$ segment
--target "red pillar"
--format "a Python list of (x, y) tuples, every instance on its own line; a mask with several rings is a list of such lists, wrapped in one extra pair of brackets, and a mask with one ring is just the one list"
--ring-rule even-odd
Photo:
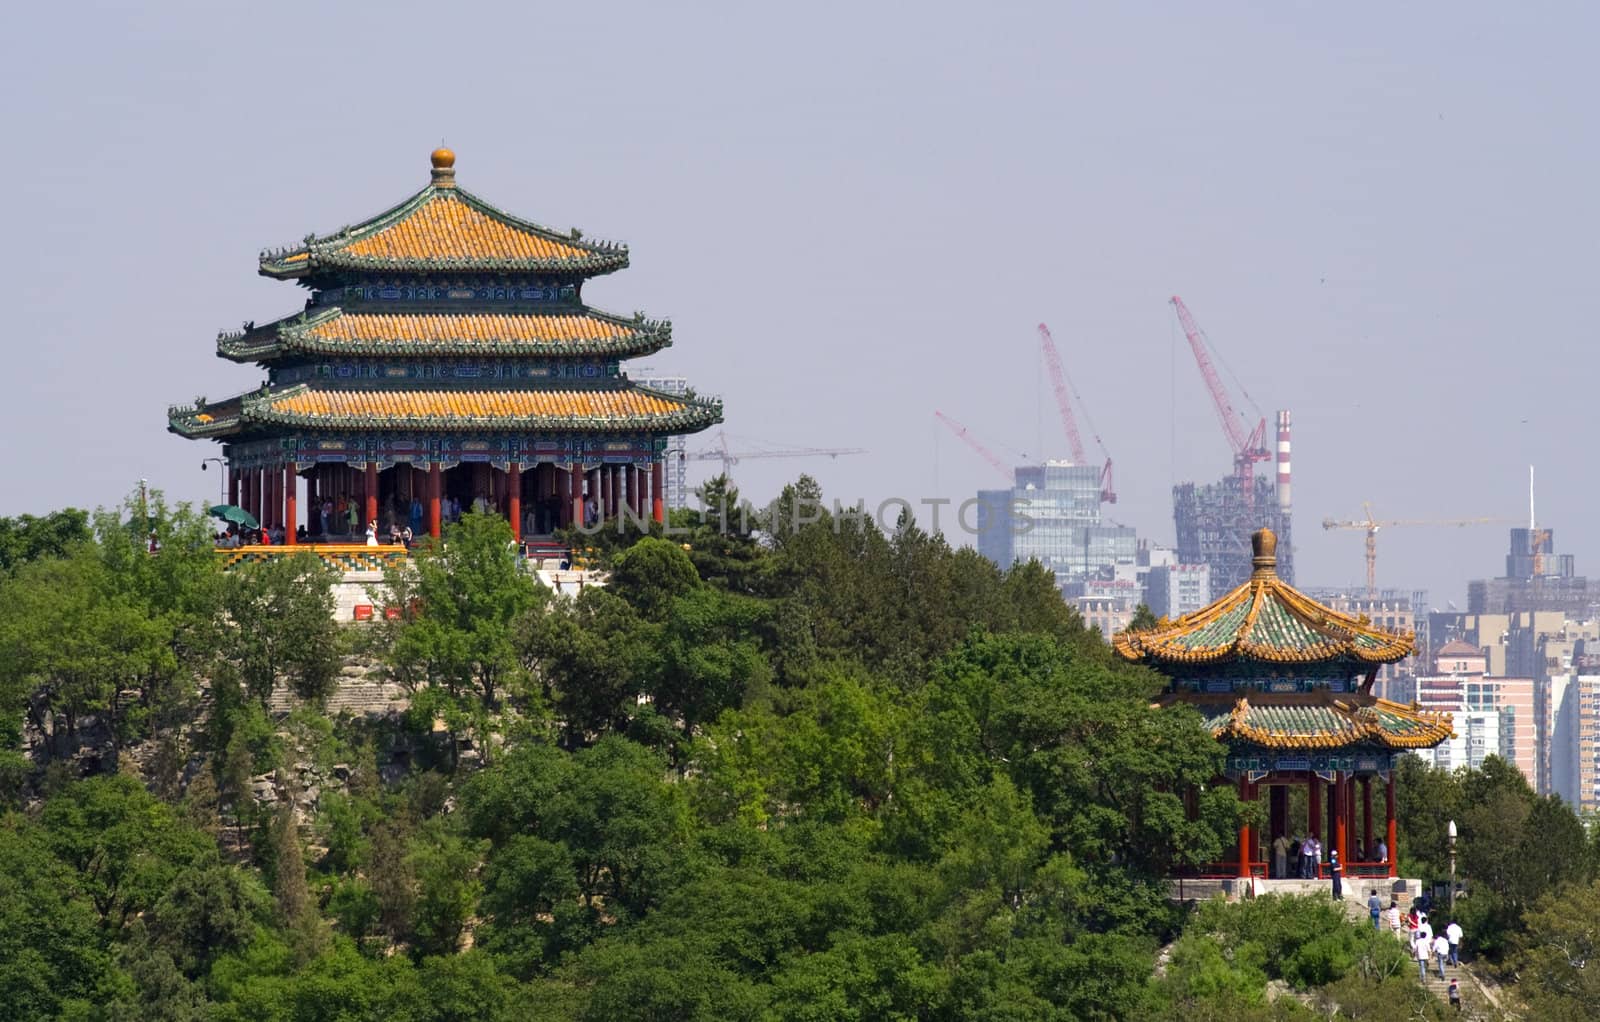
[(1363, 812), (1362, 841), (1366, 859), (1372, 861), (1374, 848), (1373, 837), (1373, 814), (1371, 785), (1373, 779), (1369, 776), (1361, 779)]
[(442, 478), (440, 465), (436, 462), (429, 465), (428, 498), (428, 522), (429, 534), (437, 540), (441, 534), (441, 525), (440, 502), (442, 486)]
[(298, 478), (295, 465), (292, 463), (285, 466), (283, 481), (284, 489), (285, 545), (296, 545), (296, 528), (298, 516), (297, 500)]
[(583, 500), (583, 487), (584, 473), (581, 463), (574, 462), (571, 467), (569, 474), (569, 488), (570, 520), (573, 525), (581, 527), (584, 523)]
[(519, 463), (513, 462), (509, 464), (507, 476), (507, 501), (508, 515), (514, 540), (519, 542), (522, 538), (521, 487), (521, 469)]
[[(1241, 878), (1247, 878), (1251, 876), (1252, 836), (1250, 824), (1246, 821), (1241, 821), (1239, 828), (1238, 869), (1237, 875)], [(1242, 803), (1248, 803), (1251, 798), (1251, 786), (1245, 778), (1241, 777), (1239, 781), (1239, 798)]]
[(1398, 860), (1394, 775), (1392, 769), (1386, 784), (1386, 810), (1387, 814), (1386, 833), (1386, 841), (1390, 866), (1389, 871), (1389, 877), (1398, 877), (1397, 859)]
[(378, 521), (378, 464), (374, 461), (368, 461), (366, 466), (365, 479), (365, 493), (366, 523), (372, 523)]
[(652, 518), (657, 524), (665, 522), (665, 510), (663, 476), (663, 463), (659, 460), (654, 460), (651, 466)]
[(1344, 774), (1336, 773), (1332, 791), (1333, 835), (1332, 848), (1338, 851), (1340, 860), (1348, 861), (1346, 814), (1344, 810), (1346, 789)]

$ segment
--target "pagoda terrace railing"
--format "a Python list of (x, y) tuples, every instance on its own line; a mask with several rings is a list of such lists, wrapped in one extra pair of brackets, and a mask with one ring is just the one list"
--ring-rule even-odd
[[(1222, 861), (1171, 868), (1170, 875), (1175, 878), (1196, 879), (1230, 879), (1240, 877), (1238, 861)], [(1391, 865), (1386, 862), (1356, 862), (1344, 864), (1342, 873), (1343, 879), (1348, 882), (1372, 879), (1388, 879), (1391, 874)], [(1269, 864), (1264, 861), (1252, 861), (1249, 865), (1250, 876), (1262, 879), (1269, 879)], [(1331, 880), (1331, 871), (1328, 862), (1320, 862), (1318, 866), (1314, 879)], [(1300, 879), (1298, 873), (1285, 879)]]
[(250, 545), (233, 548), (221, 548), (217, 552), (223, 563), (224, 570), (230, 570), (242, 564), (259, 563), (303, 553), (313, 553), (328, 566), (341, 574), (355, 572), (380, 572), (403, 565), (410, 554), (404, 545), (389, 545), (369, 546), (364, 544), (338, 543), (300, 543), (293, 545)]

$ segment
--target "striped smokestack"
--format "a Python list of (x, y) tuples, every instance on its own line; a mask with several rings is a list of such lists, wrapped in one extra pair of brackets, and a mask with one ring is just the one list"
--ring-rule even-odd
[(1291, 472), (1290, 449), (1291, 442), (1290, 411), (1280, 409), (1277, 413), (1277, 449), (1276, 456), (1277, 470), (1276, 493), (1279, 507), (1283, 509), (1291, 508)]

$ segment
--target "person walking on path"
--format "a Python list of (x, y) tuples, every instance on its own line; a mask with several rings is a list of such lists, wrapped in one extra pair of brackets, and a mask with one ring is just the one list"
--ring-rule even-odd
[(1316, 866), (1319, 860), (1318, 843), (1314, 836), (1308, 836), (1301, 842), (1301, 850), (1300, 873), (1301, 879), (1313, 879)]
[(1337, 901), (1342, 901), (1342, 888), (1341, 867), (1337, 851), (1333, 850), (1329, 854), (1329, 860), (1332, 888), (1332, 898)]
[(1392, 897), (1388, 909), (1388, 918), (1390, 927), (1393, 932), (1398, 935), (1401, 927), (1401, 915), (1397, 900)]
[(1460, 990), (1457, 979), (1450, 979), (1447, 995), (1449, 1005), (1458, 1013), (1462, 1011)]
[(1432, 941), (1432, 950), (1437, 962), (1440, 981), (1446, 980), (1445, 966), (1450, 950), (1450, 944), (1442, 932)]
[(1287, 834), (1280, 834), (1272, 843), (1274, 858), (1273, 863), (1274, 867), (1273, 876), (1280, 879), (1288, 877), (1288, 862), (1289, 838)]
[(1382, 902), (1378, 895), (1377, 891), (1374, 889), (1369, 892), (1367, 903), (1372, 924), (1375, 930), (1380, 929), (1383, 910)]
[(1449, 959), (1452, 966), (1459, 966), (1459, 948), (1464, 933), (1458, 922), (1452, 919), (1447, 926), (1445, 932), (1449, 945)]
[(1427, 980), (1427, 968), (1430, 951), (1430, 942), (1421, 934), (1423, 930), (1419, 929), (1414, 936), (1412, 948), (1419, 970), (1419, 981), (1425, 985)]

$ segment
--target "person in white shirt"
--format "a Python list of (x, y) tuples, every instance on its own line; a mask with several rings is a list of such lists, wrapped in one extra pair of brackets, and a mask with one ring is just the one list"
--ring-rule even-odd
[(1432, 950), (1437, 962), (1440, 980), (1446, 980), (1445, 964), (1450, 952), (1450, 944), (1445, 935), (1441, 934), (1432, 941)]
[(1463, 934), (1463, 930), (1455, 920), (1451, 920), (1447, 926), (1445, 932), (1449, 945), (1449, 958), (1451, 966), (1459, 966), (1459, 949)]
[(1401, 914), (1396, 900), (1391, 899), (1389, 907), (1387, 911), (1389, 924), (1392, 931), (1398, 934), (1401, 926)]
[(1426, 983), (1427, 979), (1427, 966), (1430, 953), (1430, 941), (1422, 938), (1420, 929), (1413, 935), (1412, 952), (1416, 959), (1419, 970), (1419, 982)]

